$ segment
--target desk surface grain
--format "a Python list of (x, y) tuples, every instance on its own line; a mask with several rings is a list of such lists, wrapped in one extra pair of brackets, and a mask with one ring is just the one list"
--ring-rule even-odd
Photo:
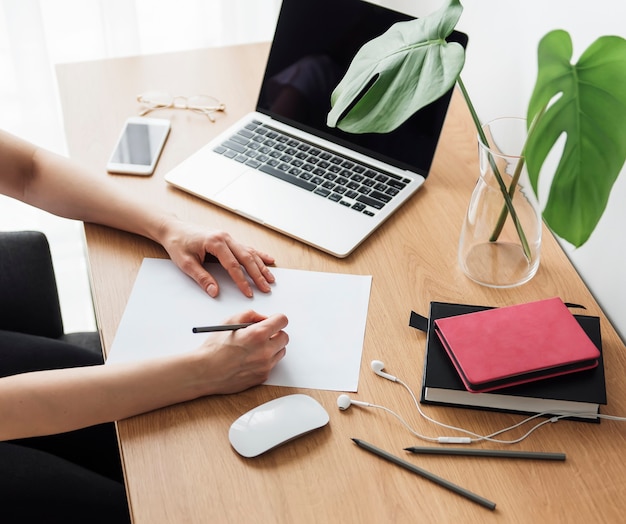
[[(599, 424), (567, 422), (546, 425), (513, 449), (567, 452), (567, 461), (560, 463), (461, 457), (407, 456), (403, 448), (420, 443), (398, 420), (382, 410), (354, 408), (342, 413), (336, 407), (337, 392), (261, 386), (236, 395), (205, 398), (117, 422), (132, 514), (135, 523), (292, 522), (620, 522), (626, 513), (626, 473), (621, 463), (625, 447), (626, 424), (607, 420)], [(426, 336), (407, 326), (411, 309), (426, 315), (431, 300), (500, 306), (554, 296), (585, 305), (589, 314), (601, 316), (608, 398), (604, 413), (626, 416), (625, 361), (623, 344), (551, 234), (545, 230), (539, 272), (527, 285), (502, 291), (475, 285), (460, 272), (456, 256), (460, 225), (478, 173), (473, 125), (461, 96), (454, 95), (432, 171), (423, 188), (347, 259), (334, 258), (166, 185), (163, 174), (253, 107), (268, 50), (267, 43), (240, 46), (60, 65), (57, 71), (70, 155), (104, 177), (112, 176), (125, 190), (134, 191), (186, 219), (230, 232), (235, 238), (275, 255), (279, 267), (373, 275), (373, 279), (357, 399), (383, 405), (397, 412), (420, 433), (433, 436), (451, 433), (422, 419), (406, 389), (371, 373), (369, 362), (374, 359), (384, 360), (388, 372), (399, 377), (419, 395)], [(201, 115), (179, 110), (161, 111), (172, 120), (172, 131), (155, 175), (149, 178), (105, 174), (105, 163), (125, 119), (137, 113), (136, 95), (147, 90), (165, 90), (177, 94), (209, 93), (225, 101), (228, 110), (213, 124)], [(163, 249), (146, 239), (93, 224), (85, 224), (88, 258), (97, 320), (106, 351), (110, 347), (143, 257), (165, 257)], [(331, 416), (328, 426), (255, 459), (243, 459), (231, 449), (227, 436), (229, 426), (239, 415), (263, 402), (293, 392), (307, 393), (321, 402)], [(493, 512), (358, 448), (350, 439), (358, 437), (498, 503)], [(523, 417), (507, 414), (431, 406), (422, 408), (434, 419), (485, 434), (517, 422)], [(509, 434), (520, 437), (526, 428)]]

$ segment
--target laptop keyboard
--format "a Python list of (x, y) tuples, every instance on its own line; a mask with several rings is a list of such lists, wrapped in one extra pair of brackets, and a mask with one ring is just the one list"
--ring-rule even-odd
[(412, 180), (380, 170), (326, 150), (257, 121), (253, 120), (221, 144), (215, 147), (214, 151), (257, 170), (295, 185), (321, 197), (372, 217), (402, 191)]

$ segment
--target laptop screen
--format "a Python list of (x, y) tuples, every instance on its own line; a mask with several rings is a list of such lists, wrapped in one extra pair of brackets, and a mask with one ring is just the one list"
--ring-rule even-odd
[[(419, 111), (395, 131), (384, 134), (351, 134), (326, 125), (331, 93), (344, 75), (359, 48), (368, 41), (383, 33), (396, 22), (410, 20), (411, 16), (360, 0), (283, 0), (257, 107), (258, 111), (303, 130), (310, 132), (387, 163), (427, 176), (433, 159), (449, 103), (452, 91)], [(467, 36), (455, 31), (448, 39), (467, 45)]]

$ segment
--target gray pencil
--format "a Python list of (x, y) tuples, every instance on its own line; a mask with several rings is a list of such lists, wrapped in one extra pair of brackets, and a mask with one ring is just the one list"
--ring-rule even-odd
[(495, 509), (496, 505), (495, 503), (434, 474), (420, 468), (375, 446), (356, 438), (351, 439), (360, 447), (384, 459), (402, 467), (444, 487), (462, 496), (491, 510)]
[(553, 452), (540, 452), (520, 451), (498, 450), (481, 449), (434, 447), (409, 447), (404, 450), (414, 453), (423, 454), (452, 455), (475, 456), (526, 459), (532, 459), (549, 460), (564, 461), (566, 457), (565, 453)]
[(232, 324), (218, 325), (197, 327), (193, 327), (192, 330), (193, 333), (204, 333), (222, 331), (232, 331), (245, 328), (255, 323), (242, 323), (240, 324)]

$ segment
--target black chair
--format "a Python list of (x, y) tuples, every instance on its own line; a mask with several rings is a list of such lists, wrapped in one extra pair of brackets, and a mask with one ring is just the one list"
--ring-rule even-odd
[(101, 355), (102, 351), (99, 334), (94, 332), (65, 333), (62, 319), (57, 286), (48, 242), (44, 233), (33, 231), (21, 231), (17, 232), (0, 232), (0, 330), (11, 331), (57, 339), (86, 349)]

